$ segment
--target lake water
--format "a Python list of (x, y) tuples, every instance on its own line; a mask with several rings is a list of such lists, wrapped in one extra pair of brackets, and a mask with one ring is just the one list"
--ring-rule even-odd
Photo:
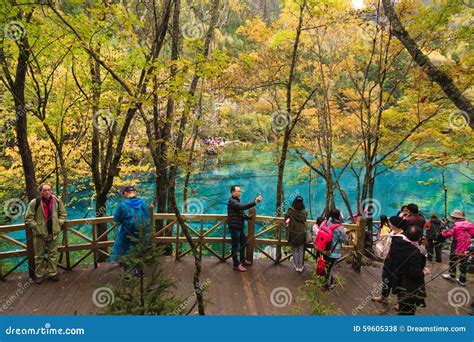
[[(275, 216), (277, 166), (275, 152), (248, 149), (240, 150), (235, 148), (218, 156), (208, 158), (191, 178), (188, 200), (188, 211), (192, 213), (219, 214), (226, 213), (231, 184), (239, 184), (243, 190), (241, 202), (253, 200), (260, 192), (263, 196), (263, 201), (257, 206), (257, 213), (261, 215)], [(434, 211), (442, 215), (444, 208), (443, 193), (441, 185), (441, 174), (439, 170), (426, 171), (418, 167), (413, 167), (403, 171), (388, 171), (377, 178), (374, 194), (376, 202), (377, 216), (381, 214), (392, 215), (396, 214), (401, 205), (412, 202), (417, 203), (425, 216)], [(446, 171), (446, 181), (448, 188), (448, 211), (459, 208), (464, 210), (468, 218), (472, 219), (474, 214), (472, 203), (474, 183), (459, 172), (457, 167)], [(296, 156), (290, 154), (285, 171), (285, 196), (292, 199), (297, 194), (304, 197), (307, 209), (309, 209), (309, 182), (307, 172), (298, 176), (298, 169), (305, 164)], [(68, 202), (68, 219), (74, 219), (94, 216), (94, 210), (87, 210), (94, 207), (92, 189), (82, 185), (77, 186), (85, 190), (71, 189), (74, 200)], [(311, 188), (311, 217), (316, 218), (324, 208), (325, 198), (325, 183), (320, 178)], [(136, 185), (140, 196), (150, 204), (154, 196), (154, 176), (150, 174), (139, 175)], [(356, 184), (351, 173), (346, 171), (339, 182), (351, 201), (353, 211), (356, 211)], [(120, 196), (113, 196), (108, 203), (107, 215), (111, 214), (120, 201)], [(335, 191), (336, 206), (346, 213), (348, 212), (338, 192)], [(184, 181), (181, 176), (178, 180), (178, 203), (182, 203), (182, 186)], [(427, 185), (421, 184), (431, 179), (438, 179)], [(22, 219), (18, 218), (12, 223), (21, 223)], [(473, 176), (463, 169), (463, 173)], [(313, 171), (313, 184), (316, 177)]]
[[(201, 164), (191, 178), (188, 205), (188, 212), (195, 214), (226, 214), (231, 185), (236, 184), (242, 186), (242, 202), (251, 201), (261, 192), (263, 200), (257, 207), (257, 214), (271, 216), (275, 213), (277, 166), (274, 152), (246, 149), (241, 150), (233, 148), (215, 157), (211, 157)], [(395, 215), (402, 205), (411, 202), (417, 203), (426, 217), (434, 211), (442, 215), (444, 206), (439, 170), (426, 171), (415, 166), (404, 171), (388, 171), (377, 178), (374, 196), (376, 203), (376, 219), (380, 214)], [(287, 163), (284, 181), (286, 198), (294, 198), (297, 194), (304, 197), (307, 209), (311, 207), (310, 218), (314, 219), (323, 211), (325, 200), (325, 183), (321, 180), (311, 186), (311, 199), (309, 199), (309, 185), (308, 174), (299, 174), (298, 170), (304, 163), (296, 156), (290, 154)], [(464, 210), (468, 218), (473, 219), (472, 195), (474, 188), (474, 183), (460, 173), (456, 167), (446, 171), (446, 180), (448, 188), (448, 211), (459, 208)], [(71, 198), (67, 200), (68, 218), (74, 219), (94, 216), (93, 192), (87, 179), (70, 188)], [(140, 197), (144, 198), (147, 203), (151, 203), (154, 197), (154, 174), (141, 174), (136, 185)], [(345, 173), (339, 182), (346, 192), (355, 211), (355, 200), (357, 188), (351, 173)], [(115, 193), (108, 202), (107, 214), (111, 216), (121, 199)], [(335, 192), (336, 207), (342, 209), (347, 216), (347, 210), (338, 192)], [(178, 203), (182, 204), (182, 188), (184, 180), (181, 175), (178, 181)], [(24, 242), (24, 232), (16, 232), (10, 235)], [(21, 223), (23, 218), (19, 217), (11, 223)], [(26, 263), (17, 270), (26, 272)], [(438, 179), (424, 186), (421, 182), (426, 182), (432, 179)], [(90, 226), (83, 231), (86, 235), (90, 235)], [(284, 206), (288, 208), (290, 201)], [(222, 234), (220, 230), (214, 234)], [(467, 169), (461, 172), (468, 173)]]

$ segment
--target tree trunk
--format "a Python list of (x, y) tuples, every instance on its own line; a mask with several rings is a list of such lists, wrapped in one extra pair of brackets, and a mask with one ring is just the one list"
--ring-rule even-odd
[(429, 58), (421, 50), (414, 39), (409, 34), (403, 25), (395, 11), (390, 0), (382, 0), (383, 6), (391, 25), (391, 31), (401, 42), (416, 62), (428, 76), (430, 80), (436, 82), (447, 96), (459, 110), (464, 111), (469, 117), (465, 119), (469, 122), (471, 128), (474, 128), (474, 108), (472, 104), (461, 92), (456, 86), (450, 76), (445, 72), (434, 65)]

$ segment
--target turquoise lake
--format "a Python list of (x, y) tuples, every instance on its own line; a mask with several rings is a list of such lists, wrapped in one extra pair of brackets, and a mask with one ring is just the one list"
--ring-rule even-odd
[[(260, 192), (263, 196), (263, 201), (257, 206), (257, 214), (262, 215), (274, 216), (275, 212), (277, 168), (274, 152), (255, 150), (240, 150), (235, 148), (230, 151), (225, 152), (218, 156), (208, 158), (191, 178), (190, 184), (192, 192), (188, 195), (189, 213), (225, 214), (227, 201), (230, 195), (230, 187), (234, 184), (240, 184), (243, 190), (241, 202), (253, 200)], [(437, 170), (424, 170), (418, 167), (413, 167), (404, 171), (388, 171), (377, 178), (375, 187), (374, 198), (379, 203), (376, 214), (394, 215), (404, 203), (416, 202), (426, 217), (433, 211), (443, 215), (444, 203), (441, 182), (441, 172)], [(448, 212), (458, 208), (464, 210), (468, 218), (473, 218), (472, 196), (474, 188), (474, 182), (461, 174), (457, 168), (447, 169), (446, 180), (448, 191)], [(309, 184), (307, 172), (298, 176), (298, 169), (305, 164), (295, 155), (290, 154), (285, 171), (285, 198), (298, 194), (304, 197), (307, 209), (309, 209)], [(93, 190), (73, 193), (76, 200), (72, 203), (68, 203), (68, 219), (93, 217), (94, 211), (87, 208), (94, 207)], [(325, 198), (325, 183), (320, 178), (311, 188), (311, 217), (316, 218), (324, 208)], [(140, 197), (151, 203), (154, 196), (154, 174), (144, 174), (139, 176), (136, 185)], [(357, 189), (354, 176), (346, 171), (340, 182), (351, 201), (352, 210), (356, 210), (356, 195)], [(107, 214), (112, 215), (113, 211), (120, 201), (120, 196), (114, 196), (108, 203)], [(336, 205), (347, 216), (348, 212), (338, 192), (335, 191)], [(184, 181), (182, 176), (178, 180), (178, 203), (182, 203), (182, 188)], [(431, 179), (437, 179), (428, 185), (420, 184)], [(22, 219), (18, 218), (12, 223), (21, 223)], [(316, 174), (312, 172), (313, 182)], [(466, 174), (468, 170), (462, 170)]]

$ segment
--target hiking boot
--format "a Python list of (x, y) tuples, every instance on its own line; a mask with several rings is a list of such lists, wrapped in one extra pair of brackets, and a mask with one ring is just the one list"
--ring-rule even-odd
[(442, 276), (443, 278), (451, 281), (455, 281), (455, 278), (451, 276), (451, 275), (447, 273), (443, 273)]
[(464, 282), (459, 279), (461, 278), (456, 278), (456, 280), (460, 286), (461, 285), (463, 287), (467, 286), (466, 285), (466, 281), (464, 281)]
[(241, 272), (246, 272), (247, 270), (246, 268), (241, 265), (240, 265), (236, 267), (234, 267), (234, 270)]
[(34, 282), (35, 284), (39, 285), (43, 282), (44, 278), (43, 276), (39, 277), (35, 277)]
[(58, 282), (60, 278), (59, 277), (57, 274), (56, 275), (50, 276), (48, 276), (49, 279), (54, 282)]

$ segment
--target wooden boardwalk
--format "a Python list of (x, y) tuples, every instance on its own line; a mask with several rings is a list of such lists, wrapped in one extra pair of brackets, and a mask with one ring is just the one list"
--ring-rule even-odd
[[(314, 267), (314, 262), (308, 262), (304, 274), (295, 273), (290, 260), (277, 265), (268, 260), (256, 260), (247, 273), (233, 272), (230, 262), (223, 263), (214, 258), (204, 257), (201, 281), (211, 284), (205, 292), (205, 298), (211, 301), (206, 307), (206, 315), (276, 315), (309, 314), (308, 303), (301, 303), (300, 296), (306, 280), (310, 279), (310, 268)], [(0, 315), (93, 315), (102, 310), (93, 304), (92, 297), (94, 289), (116, 283), (120, 270), (118, 266), (107, 264), (100, 264), (96, 270), (91, 266), (78, 268), (70, 272), (62, 273), (60, 283), (54, 283), (47, 280), (40, 285), (29, 283), (25, 273), (11, 275), (6, 282), (0, 282)], [(339, 314), (349, 315), (386, 314), (396, 314), (392, 309), (382, 310), (382, 307), (368, 300), (380, 283), (381, 265), (363, 267), (361, 273), (354, 272), (347, 263), (343, 262), (337, 266), (335, 274), (343, 280), (343, 285), (328, 293), (325, 302), (334, 304), (339, 310)], [(438, 275), (448, 267), (444, 264), (434, 264), (430, 266), (432, 273), (426, 277), (428, 294), (427, 308), (420, 308), (416, 313), (420, 315), (448, 315), (467, 314), (468, 306), (454, 308), (448, 304), (448, 292), (459, 285), (448, 281)], [(166, 270), (177, 282), (177, 292), (184, 300), (192, 294), (193, 258), (185, 257), (178, 261), (173, 258), (165, 258)], [(473, 276), (469, 274), (469, 282), (466, 288), (469, 293), (474, 295)], [(390, 299), (395, 305), (395, 298)]]

